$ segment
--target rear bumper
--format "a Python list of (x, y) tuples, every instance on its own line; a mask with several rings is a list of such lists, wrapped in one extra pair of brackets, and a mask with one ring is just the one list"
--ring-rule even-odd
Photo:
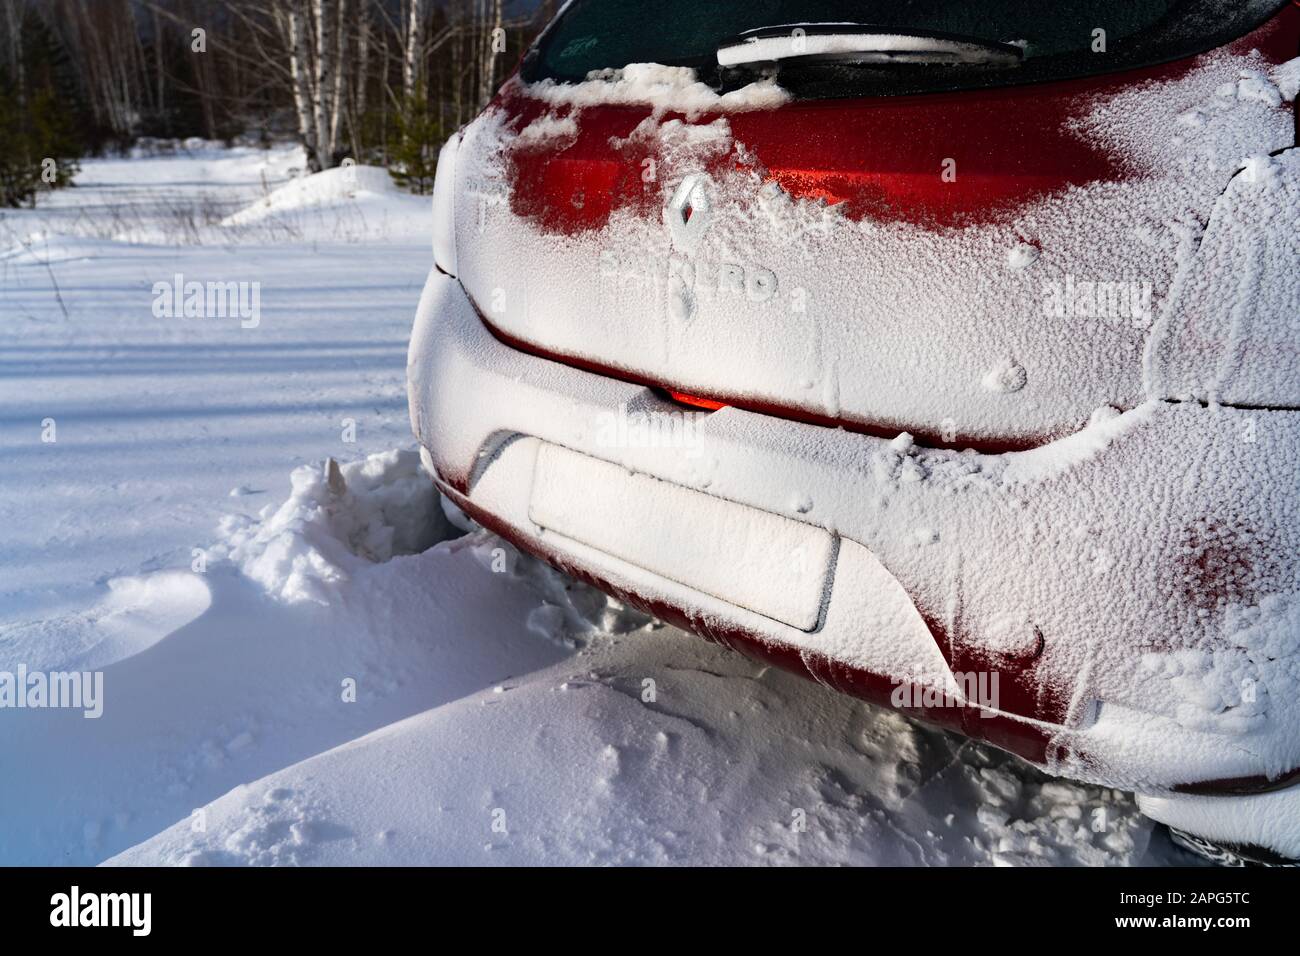
[[(1192, 833), (1225, 847), (1243, 849), (1250, 858), (1261, 858), (1254, 850), (1259, 847), (1287, 861), (1300, 861), (1300, 785), (1281, 790), (1226, 800), (1210, 796), (1186, 796), (1138, 795), (1138, 807), (1144, 814), (1169, 826)], [(1224, 803), (1231, 805), (1225, 812)]]
[[(1049, 771), (1148, 794), (1259, 791), (1282, 785), (1300, 765), (1300, 657), (1296, 654), (1300, 540), (1294, 489), (1300, 485), (1300, 413), (1252, 411), (1152, 402), (1120, 415), (1103, 416), (1077, 435), (1032, 451), (996, 456), (941, 451), (727, 408), (695, 418), (649, 389), (525, 354), (498, 341), (486, 329), (457, 281), (434, 270), (424, 290), (411, 343), (408, 380), (412, 425), (441, 488), (470, 515), (529, 551), (702, 635), (885, 706), (895, 706), (1008, 749)], [(816, 532), (785, 567), (718, 541), (759, 514), (779, 541), (793, 525)], [(563, 475), (606, 475), (570, 493), (597, 514), (621, 504), (623, 538), (563, 501)], [(645, 498), (647, 477), (668, 483), (668, 513), (630, 505)], [(683, 535), (680, 523), (707, 513), (708, 539)], [(805, 596), (767, 603), (751, 593), (793, 589)], [(742, 561), (746, 572), (730, 576), (710, 566)], [(655, 550), (673, 525), (675, 551)], [(558, 448), (572, 469), (545, 464)]]

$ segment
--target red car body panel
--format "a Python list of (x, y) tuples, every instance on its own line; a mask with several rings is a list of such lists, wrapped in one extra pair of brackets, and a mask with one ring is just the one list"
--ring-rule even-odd
[[(1013, 220), (1028, 204), (1075, 187), (1168, 174), (1167, 170), (1145, 170), (1089, 138), (1069, 135), (1068, 128), (1098, 98), (1143, 84), (1177, 80), (1195, 67), (1198, 55), (1146, 68), (1055, 82), (945, 93), (791, 102), (780, 108), (727, 114), (727, 120), (739, 149), (711, 159), (705, 170), (714, 175), (742, 154), (756, 172), (795, 198), (820, 199), (840, 207), (846, 218), (909, 223), (937, 232)], [(631, 133), (653, 113), (649, 106), (591, 105), (582, 107), (577, 137), (563, 149), (516, 140), (507, 152), (510, 211), (547, 231), (571, 237), (603, 228), (617, 210), (631, 210), (652, 221), (663, 212), (659, 184), (643, 180), (644, 163), (657, 160), (654, 140), (638, 141)], [(514, 347), (594, 372), (688, 396), (703, 408), (728, 406), (883, 437), (897, 435), (900, 423), (826, 414), (773, 396), (761, 397), (647, 376), (620, 360), (600, 360), (528, 341), (499, 326), (480, 308), (493, 334)], [(1257, 50), (1271, 63), (1280, 64), (1300, 53), (1300, 5), (1292, 5), (1223, 50), (1234, 54)], [(931, 422), (906, 421), (905, 428), (924, 445), (993, 454), (1035, 447), (1060, 437), (1059, 433), (999, 437), (947, 436)], [(493, 104), (519, 130), (546, 114), (565, 115), (570, 107), (555, 108), (507, 83)], [(936, 173), (946, 159), (956, 160), (961, 174), (948, 182)], [(706, 113), (691, 120), (698, 125), (713, 118)]]
[[(1004, 219), (1028, 202), (1071, 186), (1144, 175), (1144, 170), (1128, 167), (1099, 145), (1065, 133), (1069, 123), (1092, 98), (1144, 83), (1176, 79), (1193, 68), (1196, 56), (1151, 67), (1057, 82), (945, 93), (793, 102), (779, 109), (737, 113), (728, 117), (734, 134), (763, 175), (777, 181), (789, 195), (842, 204), (849, 219), (901, 220), (939, 228)], [(601, 228), (616, 209), (633, 208), (657, 218), (662, 204), (657, 184), (644, 182), (642, 160), (655, 158), (650, 145), (638, 153), (613, 148), (611, 139), (624, 141), (651, 112), (650, 107), (600, 105), (583, 107), (577, 140), (562, 151), (525, 145), (510, 150), (512, 210), (548, 229), (567, 234)], [(1226, 48), (1230, 51), (1258, 50), (1271, 62), (1282, 63), (1300, 52), (1300, 7), (1292, 6)], [(509, 85), (495, 102), (523, 127), (551, 108), (544, 102), (517, 94)], [(961, 174), (948, 183), (935, 174), (946, 157), (957, 161)]]
[[(738, 149), (717, 155), (707, 173), (738, 162), (795, 198), (825, 200), (851, 220), (905, 223), (940, 233), (973, 225), (1011, 222), (1028, 204), (1075, 187), (1160, 175), (1108, 150), (1103, 142), (1067, 132), (1097, 98), (1149, 83), (1176, 80), (1195, 68), (1198, 56), (1155, 66), (1064, 81), (949, 93), (790, 102), (778, 109), (728, 113), (726, 118)], [(509, 212), (557, 236), (579, 236), (604, 228), (616, 212), (629, 211), (656, 222), (663, 213), (663, 184), (643, 179), (644, 161), (656, 161), (657, 141), (631, 135), (654, 112), (650, 106), (583, 105), (576, 136), (561, 148), (516, 137), (505, 147)], [(1005, 749), (1041, 766), (1063, 755), (1053, 751), (1070, 747), (1067, 725), (1072, 704), (1092, 695), (1083, 675), (1064, 685), (1041, 654), (991, 661), (981, 634), (971, 634), (899, 577), (949, 668), (956, 673), (995, 669), (1002, 675), (1000, 711), (1026, 720), (1016, 720), (972, 706), (906, 707), (903, 711)], [(520, 547), (632, 605), (717, 643), (882, 706), (893, 706), (899, 680), (807, 649), (801, 650), (622, 587), (530, 538), (470, 499), (475, 460), (467, 460), (459, 472), (443, 467), (437, 478), (441, 490), (474, 520)], [(615, 379), (657, 387), (676, 401), (707, 410), (726, 406), (884, 437), (896, 436), (898, 428), (814, 413), (782, 402), (654, 380), (616, 364), (527, 341), (496, 324), (478, 307), (483, 324), (508, 347)], [(1171, 569), (1169, 580), (1204, 597), (1224, 596), (1239, 579), (1267, 576), (1267, 556), (1252, 553), (1250, 535), (1212, 525), (1185, 531), (1186, 566)], [(1300, 54), (1300, 2), (1224, 49), (1240, 54), (1257, 49), (1269, 63), (1280, 64)], [(547, 114), (564, 116), (573, 111), (530, 96), (517, 84), (507, 83), (492, 105), (515, 133)], [(1298, 767), (1276, 775), (1190, 782), (1174, 788), (1184, 793), (1252, 794), (1284, 786), (1300, 777)], [(1044, 435), (1040, 441), (949, 441), (920, 422), (907, 428), (922, 445), (972, 449), (989, 454), (1022, 449), (1058, 436)], [(949, 157), (957, 162), (961, 174), (949, 182), (936, 173)], [(690, 117), (694, 124), (710, 122), (706, 114)], [(1089, 756), (1076, 751), (1070, 756), (1086, 763)]]
[[(776, 110), (735, 113), (728, 118), (736, 138), (764, 171), (791, 194), (843, 203), (850, 218), (903, 219), (938, 230), (1010, 216), (1026, 202), (1075, 185), (1144, 175), (1143, 169), (1126, 168), (1099, 146), (1061, 132), (1090, 97), (1143, 83), (1177, 78), (1192, 68), (1194, 57), (1143, 69), (1053, 83), (951, 93), (830, 101), (794, 102)], [(610, 139), (624, 141), (651, 112), (650, 107), (585, 106), (576, 141), (561, 151), (519, 145), (510, 150), (511, 210), (547, 229), (569, 234), (603, 227), (615, 209), (632, 208), (657, 218), (662, 204), (658, 184), (642, 182), (642, 155), (614, 151)], [(1041, 678), (1038, 659), (999, 663), (1003, 710), (1049, 724), (1062, 724), (1077, 687), (1063, 688)], [(765, 647), (743, 634), (707, 634), (716, 641), (766, 657), (856, 695), (880, 702), (893, 685), (879, 675), (839, 670)], [(1300, 7), (1292, 6), (1228, 48), (1239, 51), (1257, 49), (1279, 64), (1300, 50)], [(989, 667), (977, 636), (947, 627), (912, 594), (948, 665), (956, 672)], [(689, 398), (708, 407), (729, 406), (872, 434), (871, 426), (736, 396), (692, 393)], [(619, 368), (532, 345), (483, 319), (493, 334), (511, 347), (638, 384), (662, 385)], [(539, 100), (506, 93), (497, 102), (520, 128), (551, 108)], [(944, 442), (941, 436), (913, 428), (916, 438), (931, 446), (970, 448), (994, 454), (1026, 447), (1018, 442)], [(959, 142), (962, 175), (946, 183), (934, 171)], [(958, 729), (987, 740), (998, 728), (979, 716), (958, 721)], [(1008, 748), (1040, 762), (1047, 739), (1010, 741)], [(1212, 596), (1221, 585), (1211, 569), (1198, 577), (1196, 586)], [(658, 606), (651, 611), (680, 620), (682, 611)], [(446, 476), (461, 491), (467, 476)], [(930, 718), (953, 725), (951, 711)], [(697, 632), (709, 630), (697, 621), (683, 623)], [(877, 433), (889, 438), (897, 432), (881, 428)], [(815, 137), (816, 151), (805, 147)]]

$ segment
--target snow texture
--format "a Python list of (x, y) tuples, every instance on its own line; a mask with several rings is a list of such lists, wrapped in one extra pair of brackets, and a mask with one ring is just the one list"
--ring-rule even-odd
[[(335, 182), (293, 184), (299, 151), (158, 144), (133, 158), (87, 161), (76, 185), (0, 222), (0, 670), (92, 668), (104, 672), (103, 717), (59, 710), (0, 710), (0, 863), (89, 864), (690, 863), (1119, 864), (1186, 860), (1119, 792), (1048, 779), (1015, 760), (750, 661), (625, 609), (480, 532), (427, 547), (444, 530), (437, 510), (472, 528), (419, 477), (410, 443), (403, 378), (411, 309), (429, 267), (428, 224), (406, 233), (408, 199), (368, 186), (353, 197), (387, 211), (364, 217), (375, 238)], [(200, 279), (261, 281), (263, 315), (256, 329), (225, 319), (160, 319), (151, 314), (151, 284), (179, 272)], [(288, 227), (257, 218), (270, 203), (298, 217), (306, 194), (323, 200)], [(39, 440), (44, 418), (57, 422), (57, 442)], [(816, 510), (820, 491), (790, 501)]]
[[(1075, 431), (1098, 406), (1132, 409), (1148, 398), (1196, 397), (1268, 406), (1297, 404), (1293, 319), (1300, 290), (1296, 259), (1298, 169), (1292, 153), (1267, 157), (1292, 143), (1297, 60), (1275, 67), (1255, 51), (1233, 48), (1202, 55), (1184, 76), (1136, 85), (1082, 102), (1061, 133), (1107, 152), (1128, 174), (1044, 195), (999, 221), (942, 229), (869, 217), (855, 220), (821, 200), (792, 197), (764, 175), (732, 128), (739, 112), (780, 103), (780, 91), (758, 83), (720, 98), (683, 68), (633, 66), (577, 84), (515, 84), (508, 94), (542, 101), (553, 110), (519, 131), (504, 108), (491, 110), (466, 129), (459, 155), (459, 278), (499, 327), (524, 341), (681, 387), (792, 406), (811, 413), (939, 434), (950, 419), (958, 441), (1037, 443)], [(640, 208), (617, 208), (601, 227), (564, 235), (511, 210), (511, 151), (591, 107), (605, 104), (643, 105), (650, 113), (627, 139), (611, 141), (611, 160), (632, 163), (649, 150), (663, 209), (683, 182), (716, 167), (695, 189), (710, 208), (710, 224), (686, 244)], [(987, 374), (1010, 354), (1027, 373), (1020, 389), (988, 388)], [(548, 145), (564, 157), (568, 135)]]
[[(691, 68), (637, 62), (618, 69), (595, 70), (583, 84), (561, 83), (548, 79), (527, 85), (528, 94), (553, 106), (567, 106), (580, 110), (585, 107), (601, 105), (649, 105), (659, 116), (672, 111), (693, 120), (706, 113), (724, 113), (771, 109), (788, 101), (789, 95), (772, 80), (760, 80), (721, 95), (699, 80)], [(522, 83), (512, 79), (509, 84), (516, 88)]]
[[(647, 104), (649, 115), (611, 151), (652, 144), (658, 176), (649, 208), (619, 208), (593, 228), (560, 233), (511, 206), (511, 152), (519, 132), (508, 108), (492, 109), (465, 131), (458, 159), (458, 280), (494, 324), (524, 341), (697, 393), (782, 401), (824, 416), (858, 415), (899, 438), (850, 436), (727, 409), (710, 416), (691, 455), (593, 447), (592, 421), (612, 400), (659, 408), (643, 389), (600, 386), (589, 376), (497, 351), (486, 333), (452, 331), (414, 342), (412, 353), (448, 380), (417, 385), (451, 411), (420, 433), (447, 465), (466, 468), (495, 435), (529, 435), (760, 510), (818, 524), (840, 535), (858, 569), (877, 561), (924, 613), (972, 636), (973, 652), (1023, 657), (1038, 644), (1026, 621), (1048, 638), (1033, 681), (1064, 698), (1061, 771), (1125, 787), (1151, 787), (1213, 776), (1277, 774), (1299, 766), (1295, 612), (1300, 526), (1293, 520), (1300, 455), (1295, 334), (1300, 169), (1294, 159), (1294, 61), (1279, 66), (1240, 46), (1199, 57), (1187, 72), (1084, 100), (1064, 132), (1111, 155), (1127, 174), (1033, 199), (1009, 220), (947, 229), (848, 215), (820, 200), (791, 197), (749, 159), (738, 114), (687, 113), (670, 90)], [(809, 638), (701, 599), (693, 610), (721, 630), (738, 619), (787, 646), (900, 677), (897, 633), (868, 616), (831, 628), (840, 588), (832, 587), (826, 630)], [(526, 498), (530, 455), (521, 441), (475, 472), (475, 494), (495, 506)], [(934, 448), (907, 433), (913, 428), (966, 441), (1019, 438), (1037, 447), (1003, 455)], [(445, 327), (479, 329), (469, 305), (429, 285)], [(611, 103), (613, 77), (563, 87), (564, 105)], [(664, 599), (671, 586), (620, 566), (621, 581)], [(514, 91), (559, 107), (558, 86), (541, 84)], [(707, 231), (672, 213), (688, 205), (708, 212)], [(460, 397), (477, 387), (498, 397), (492, 403)]]

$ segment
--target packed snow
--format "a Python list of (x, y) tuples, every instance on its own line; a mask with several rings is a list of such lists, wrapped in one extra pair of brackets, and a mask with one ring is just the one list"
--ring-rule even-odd
[(657, 117), (673, 111), (694, 119), (705, 113), (724, 113), (771, 109), (789, 101), (789, 94), (772, 79), (757, 80), (739, 89), (720, 94), (698, 79), (693, 68), (634, 62), (621, 68), (594, 71), (583, 84), (559, 83), (548, 79), (526, 84), (516, 78), (507, 82), (506, 92), (524, 86), (528, 95), (554, 106), (566, 106), (577, 110), (596, 105), (644, 105), (652, 107)]
[[(756, 663), (643, 616), (515, 551), (468, 521), (437, 498), (414, 453), (404, 395), (405, 343), (429, 262), (428, 225), (410, 213), (414, 203), (367, 170), (304, 178), (299, 151), (191, 143), (132, 158), (87, 161), (75, 187), (0, 220), (0, 671), (102, 671), (102, 710), (0, 709), (0, 863), (235, 864), (547, 863), (742, 864), (1120, 864), (1188, 861), (1119, 792), (1050, 779), (1007, 756)], [(234, 317), (158, 318), (153, 287), (178, 275), (203, 282), (260, 282), (262, 313), (254, 327)]]
[(384, 240), (393, 236), (412, 236), (428, 230), (428, 203), (425, 199), (400, 192), (385, 169), (369, 166), (344, 165), (307, 178), (292, 179), (257, 202), (226, 217), (220, 224), (225, 229), (260, 228), (302, 238), (355, 241)]

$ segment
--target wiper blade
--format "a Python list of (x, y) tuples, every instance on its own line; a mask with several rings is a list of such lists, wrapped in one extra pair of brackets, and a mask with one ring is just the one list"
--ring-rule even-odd
[(757, 28), (743, 33), (719, 47), (715, 54), (720, 68), (764, 63), (819, 62), (866, 64), (920, 64), (1017, 66), (1023, 61), (1024, 49), (1021, 45), (925, 30), (911, 30), (852, 23), (829, 24), (789, 24)]

